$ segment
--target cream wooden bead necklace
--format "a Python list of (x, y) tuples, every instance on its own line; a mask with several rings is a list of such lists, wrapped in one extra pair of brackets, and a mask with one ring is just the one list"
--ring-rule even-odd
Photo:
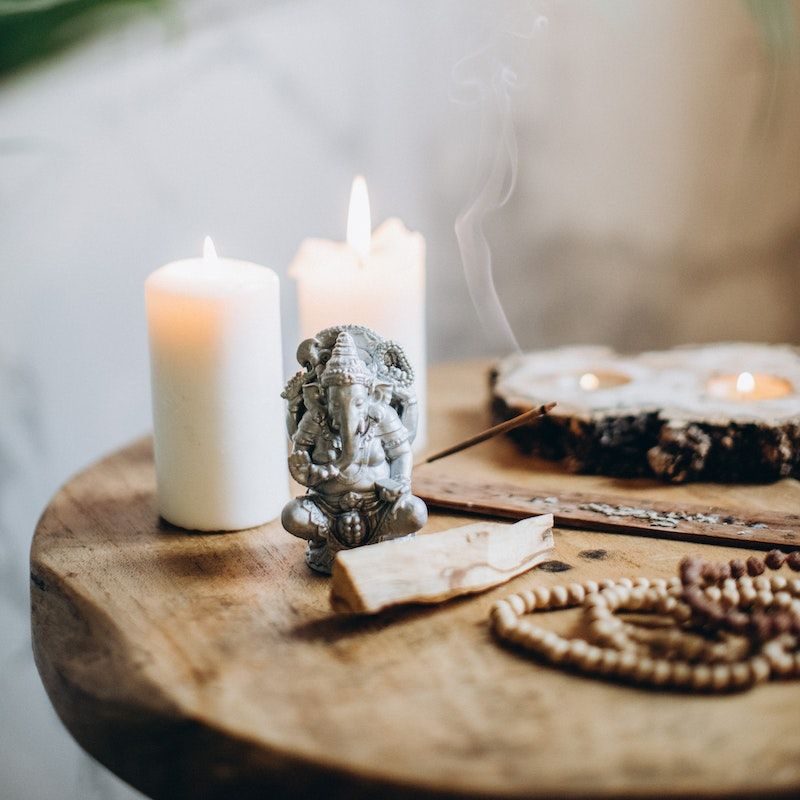
[[(717, 564), (692, 557), (682, 560), (679, 575), (668, 580), (643, 578), (594, 581), (551, 587), (538, 586), (495, 602), (489, 616), (493, 632), (502, 641), (530, 650), (548, 662), (596, 676), (634, 682), (648, 686), (718, 692), (747, 688), (770, 678), (800, 677), (800, 578), (763, 574), (767, 568), (777, 570), (785, 564), (800, 572), (800, 551), (788, 554), (775, 550), (762, 559), (756, 557)], [(537, 625), (526, 614), (581, 606), (589, 639), (568, 639)], [(662, 619), (659, 627), (636, 624), (617, 616), (618, 611), (655, 615)]]

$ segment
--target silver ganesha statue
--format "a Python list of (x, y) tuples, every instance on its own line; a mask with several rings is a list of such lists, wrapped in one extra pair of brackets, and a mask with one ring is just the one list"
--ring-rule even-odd
[(306, 494), (289, 502), (283, 509), (282, 524), (289, 533), (308, 541), (306, 561), (312, 569), (329, 575), (337, 551), (416, 533), (428, 521), (425, 503), (411, 493), (412, 443), (416, 432), (418, 409), (413, 387), (414, 373), (401, 347), (363, 326), (343, 325), (329, 328), (300, 344), (296, 357), (303, 368), (289, 381), (282, 395), (287, 401), (287, 426), (292, 445), (288, 468), (294, 479), (307, 488)]

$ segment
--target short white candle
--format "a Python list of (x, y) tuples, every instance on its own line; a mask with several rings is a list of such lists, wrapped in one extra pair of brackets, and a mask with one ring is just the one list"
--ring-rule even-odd
[(278, 516), (289, 496), (286, 443), (282, 389), (282, 363), (278, 277), (269, 269), (252, 263), (217, 258), (212, 242), (207, 238), (203, 258), (178, 261), (162, 267), (147, 278), (145, 289), (150, 346), (155, 453), (160, 515), (170, 523), (194, 530), (237, 530), (257, 526)]
[(342, 324), (363, 324), (402, 346), (415, 372), (415, 387), (419, 404), (419, 425), (414, 447), (418, 451), (426, 445), (426, 371), (427, 367), (425, 325), (425, 240), (419, 232), (410, 232), (398, 218), (388, 219), (372, 234), (366, 185), (360, 176), (354, 180), (349, 211), (346, 243), (317, 239), (304, 240), (288, 272), (297, 282), (300, 330), (303, 340), (329, 327)]

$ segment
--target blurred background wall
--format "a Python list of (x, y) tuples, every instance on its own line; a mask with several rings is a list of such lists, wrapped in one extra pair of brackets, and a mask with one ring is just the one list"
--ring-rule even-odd
[[(482, 329), (471, 303), (453, 229), (458, 213), (471, 208), (491, 243), (498, 292), (521, 346), (533, 348), (578, 341), (605, 342), (627, 350), (732, 337), (797, 342), (800, 337), (800, 74), (795, 50), (798, 4), (787, 0), (553, 0), (519, 3), (472, 0), (360, 0), (99, 2), (90, 0), (3, 0), (0, 5), (0, 794), (5, 798), (122, 798), (136, 795), (82, 755), (51, 712), (32, 663), (28, 633), (27, 549), (37, 516), (58, 485), (87, 462), (147, 430), (150, 424), (142, 281), (165, 261), (197, 253), (207, 232), (223, 254), (268, 264), (282, 276), (285, 367), (290, 372), (297, 331), (293, 287), (284, 274), (299, 242), (308, 235), (343, 238), (350, 181), (357, 171), (369, 179), (375, 221), (396, 214), (427, 237), (430, 357), (434, 361), (499, 353), (506, 344), (491, 330)], [(512, 129), (518, 155), (515, 192), (501, 209), (472, 180), (495, 164), (506, 187)], [(27, 5), (43, 16), (17, 13)]]

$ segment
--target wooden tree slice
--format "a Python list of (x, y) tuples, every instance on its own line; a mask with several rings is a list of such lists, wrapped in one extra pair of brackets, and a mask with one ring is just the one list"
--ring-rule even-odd
[[(786, 346), (729, 343), (644, 353), (627, 358), (603, 347), (573, 347), (512, 356), (500, 362), (491, 372), (492, 409), (495, 420), (507, 420), (535, 405), (554, 400), (559, 404), (548, 416), (508, 433), (523, 452), (562, 462), (571, 471), (626, 477), (652, 476), (671, 481), (766, 482), (800, 473), (800, 350)], [(754, 373), (755, 391), (736, 391), (736, 379), (742, 372)]]
[[(45, 688), (65, 726), (91, 754), (150, 797), (168, 800), (242, 800), (293, 797), (345, 800), (416, 798), (676, 797), (795, 796), (800, 789), (800, 681), (771, 683), (743, 694), (715, 697), (649, 691), (593, 680), (542, 664), (493, 640), (487, 622), (493, 601), (533, 586), (633, 575), (669, 578), (686, 552), (718, 560), (751, 555), (745, 550), (593, 532), (556, 530), (553, 559), (489, 592), (436, 606), (394, 609), (369, 618), (341, 618), (330, 612), (330, 579), (313, 574), (303, 562), (304, 543), (282, 531), (279, 522), (231, 534), (192, 534), (161, 523), (157, 517), (151, 444), (145, 440), (123, 449), (71, 479), (53, 499), (40, 520), (30, 552), (33, 650)], [(495, 440), (425, 468), (453, 480), (506, 482), (557, 495), (571, 491), (598, 494), (608, 480), (543, 467), (536, 474), (505, 440)], [(431, 451), (480, 430), (486, 363), (470, 367), (439, 367), (431, 377)], [(800, 507), (800, 484), (787, 480), (768, 486), (616, 486), (634, 504), (644, 495), (679, 507), (685, 501), (752, 511), (792, 511)], [(425, 536), (474, 520), (432, 512)], [(578, 614), (568, 611), (541, 616), (562, 634), (575, 629)]]

